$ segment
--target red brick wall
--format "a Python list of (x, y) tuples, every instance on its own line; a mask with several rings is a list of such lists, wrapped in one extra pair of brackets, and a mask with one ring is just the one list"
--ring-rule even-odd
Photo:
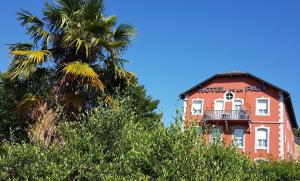
[[(258, 86), (256, 87), (266, 86), (265, 90), (258, 92), (248, 92), (244, 91), (235, 93), (235, 99), (239, 98), (244, 100), (243, 109), (251, 111), (251, 119), (252, 123), (250, 127), (247, 122), (243, 121), (237, 122), (235, 123), (229, 122), (229, 130), (222, 135), (223, 140), (229, 145), (232, 141), (232, 127), (237, 126), (243, 127), (247, 130), (245, 136), (245, 147), (244, 152), (248, 153), (251, 158), (267, 157), (268, 158), (279, 159), (279, 153), (280, 130), (279, 126), (280, 112), (280, 98), (279, 91), (270, 86), (264, 85), (259, 81), (250, 77), (243, 76), (239, 77), (233, 76), (235, 77), (223, 77), (215, 78), (209, 82), (202, 86), (202, 88), (211, 87), (224, 87), (225, 90), (232, 89), (243, 89), (247, 86)], [(204, 99), (204, 110), (214, 110), (214, 101), (217, 99), (224, 99), (224, 93), (200, 93), (199, 88), (190, 92), (187, 98), (187, 102), (185, 118), (185, 123), (189, 123), (193, 120), (201, 121), (203, 117), (202, 115), (196, 116), (191, 115), (192, 99)], [(269, 151), (263, 150), (255, 150), (255, 127), (264, 126), (270, 128), (269, 139)], [(270, 116), (256, 116), (256, 98), (263, 98), (270, 98)], [(284, 111), (284, 158), (287, 158), (288, 142), (292, 147), (293, 139), (293, 135), (291, 130), (291, 126), (287, 125), (288, 116), (286, 111)], [(225, 106), (225, 110), (232, 110), (232, 102), (226, 102)], [(216, 124), (220, 126), (226, 131), (223, 120), (213, 124)]]

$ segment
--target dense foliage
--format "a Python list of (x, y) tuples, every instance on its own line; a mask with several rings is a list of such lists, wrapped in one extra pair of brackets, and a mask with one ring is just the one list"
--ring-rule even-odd
[(39, 180), (43, 179), (48, 180), (96, 179), (109, 180), (212, 180), (295, 180), (299, 177), (300, 164), (287, 162), (279, 163), (264, 163), (256, 164), (252, 162), (245, 156), (238, 153), (234, 147), (224, 147), (222, 143), (206, 144), (203, 140), (201, 134), (194, 128), (182, 130), (178, 121), (169, 128), (165, 128), (158, 119), (150, 130), (144, 128), (142, 117), (135, 114), (131, 107), (131, 98), (127, 97), (118, 101), (118, 106), (108, 109), (104, 106), (97, 107), (87, 115), (80, 118), (84, 121), (61, 123), (58, 128), (63, 134), (63, 144), (54, 142), (46, 149), (36, 144), (25, 143), (19, 144), (6, 142), (1, 146), (0, 165), (0, 176), (5, 179), (11, 179), (16, 178), (20, 179)]
[(218, 144), (212, 145), (206, 145), (196, 133), (194, 129), (187, 130), (183, 132), (178, 123), (169, 128), (165, 128), (160, 121), (156, 121), (151, 130), (144, 129), (141, 118), (135, 114), (130, 105), (131, 100), (127, 98), (118, 102), (118, 106), (114, 108), (108, 109), (103, 106), (98, 107), (89, 114), (88, 118), (82, 117), (87, 121), (61, 123), (58, 128), (63, 132), (64, 142), (63, 146), (54, 142), (49, 148), (44, 149), (38, 145), (28, 144), (29, 143), (18, 144), (6, 142), (2, 147), (0, 160), (1, 174), (2, 178), (15, 178), (35, 180), (44, 179), (75, 179), (84, 178), (93, 179), (97, 178), (108, 179), (144, 179), (149, 178), (158, 179), (179, 180), (183, 178), (190, 180), (195, 179), (207, 180), (208, 179), (220, 179), (225, 178), (242, 180), (256, 177), (252, 173), (253, 165), (246, 157), (239, 155), (234, 148), (229, 147), (225, 148)]

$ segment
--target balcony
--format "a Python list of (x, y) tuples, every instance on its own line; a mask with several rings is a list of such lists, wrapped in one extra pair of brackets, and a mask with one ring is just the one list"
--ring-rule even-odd
[(208, 120), (245, 120), (250, 121), (250, 111), (244, 110), (206, 110), (204, 116), (205, 119)]

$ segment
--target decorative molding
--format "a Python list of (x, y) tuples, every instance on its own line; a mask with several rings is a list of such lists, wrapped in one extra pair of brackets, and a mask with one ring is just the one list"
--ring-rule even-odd
[(280, 122), (279, 129), (279, 157), (280, 159), (284, 159), (284, 130), (284, 105), (283, 100), (284, 102), (283, 93), (281, 92), (279, 92), (279, 124)]
[(184, 129), (186, 118), (187, 107), (188, 99), (188, 95), (186, 95), (183, 101), (183, 108), (182, 123), (182, 129)]
[(274, 122), (268, 121), (269, 122), (263, 121), (253, 121), (250, 123), (255, 124), (282, 124), (284, 123), (280, 123), (277, 121), (272, 121)]

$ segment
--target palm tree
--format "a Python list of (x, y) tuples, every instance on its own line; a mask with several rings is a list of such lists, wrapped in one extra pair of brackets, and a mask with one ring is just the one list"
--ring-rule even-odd
[[(26, 29), (26, 33), (30, 35), (32, 43), (17, 43), (10, 46), (10, 53), (12, 57), (12, 61), (6, 75), (6, 77), (12, 80), (18, 79), (31, 81), (34, 85), (34, 81), (41, 72), (46, 72), (45, 70), (52, 70), (51, 79), (53, 79), (52, 92), (64, 101), (67, 106), (69, 103), (80, 102), (82, 105), (84, 95), (90, 93), (100, 95), (108, 90), (107, 79), (115, 79), (130, 80), (135, 74), (125, 70), (123, 64), (127, 61), (120, 58), (130, 45), (135, 34), (135, 29), (131, 26), (127, 24), (123, 24), (117, 25), (117, 16), (104, 16), (104, 5), (102, 0), (57, 0), (52, 3), (45, 3), (42, 19), (36, 16), (27, 11), (23, 10), (17, 13), (18, 19)], [(70, 99), (81, 100), (76, 101)], [(89, 104), (85, 102), (85, 105)]]

